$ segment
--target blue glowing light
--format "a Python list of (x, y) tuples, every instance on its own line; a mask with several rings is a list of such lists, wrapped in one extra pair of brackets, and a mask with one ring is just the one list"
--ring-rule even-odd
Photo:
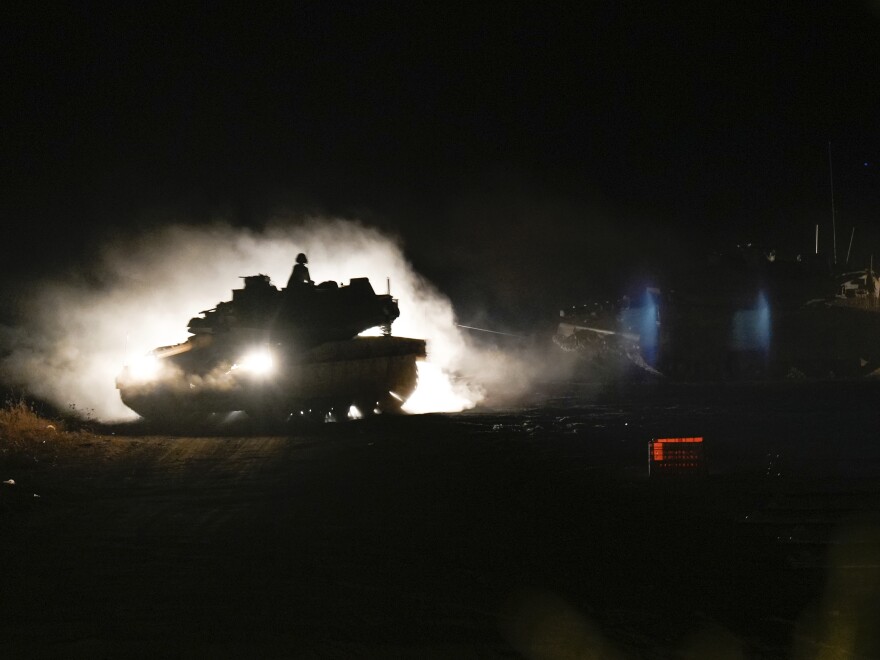
[(659, 330), (659, 321), (657, 304), (651, 292), (647, 290), (644, 292), (643, 304), (640, 308), (641, 312), (638, 325), (640, 350), (643, 358), (647, 363), (652, 365), (655, 363), (657, 350)]
[(772, 327), (770, 306), (763, 292), (758, 295), (755, 307), (751, 309), (744, 309), (734, 312), (733, 321), (731, 348), (738, 351), (758, 351), (766, 353), (770, 350)]

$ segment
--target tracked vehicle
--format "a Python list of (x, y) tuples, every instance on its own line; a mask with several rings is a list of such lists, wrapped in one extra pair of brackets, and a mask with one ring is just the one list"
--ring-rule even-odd
[(677, 381), (856, 378), (880, 373), (880, 283), (871, 263), (866, 269), (836, 270), (822, 257), (779, 259), (774, 252), (755, 249), (751, 245), (711, 255), (665, 287), (649, 288), (613, 302), (602, 301), (562, 311), (555, 340), (560, 347), (588, 359), (594, 373), (633, 376), (660, 376)]
[[(189, 339), (179, 344), (157, 348), (142, 359), (125, 366), (116, 381), (123, 403), (146, 419), (163, 422), (200, 422), (214, 413), (242, 411), (260, 422), (278, 422), (292, 417), (341, 421), (353, 415), (396, 413), (417, 387), (417, 361), (425, 357), (425, 340), (391, 336), (391, 325), (400, 313), (397, 301), (389, 294), (376, 294), (367, 278), (353, 278), (348, 285), (295, 283), (282, 290), (275, 287), (267, 275), (245, 276), (243, 288), (233, 290), (232, 298), (188, 321)], [(357, 336), (372, 328), (382, 328), (382, 336)]]

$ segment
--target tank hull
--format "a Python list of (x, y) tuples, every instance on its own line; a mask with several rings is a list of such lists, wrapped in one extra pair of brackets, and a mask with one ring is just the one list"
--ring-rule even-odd
[(198, 421), (213, 413), (243, 411), (262, 421), (279, 421), (292, 415), (322, 419), (330, 415), (339, 420), (345, 419), (353, 405), (361, 415), (396, 412), (417, 387), (417, 361), (425, 357), (425, 340), (385, 336), (381, 337), (362, 337), (325, 343), (302, 353), (278, 344), (268, 346), (274, 361), (271, 373), (255, 373), (239, 367), (234, 356), (241, 355), (236, 342), (189, 342), (157, 351), (159, 377), (140, 380), (128, 367), (118, 376), (117, 385), (123, 402), (145, 419), (159, 421)]

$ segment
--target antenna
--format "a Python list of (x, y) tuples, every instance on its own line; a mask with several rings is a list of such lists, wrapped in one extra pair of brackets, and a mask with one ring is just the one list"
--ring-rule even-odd
[(876, 288), (875, 281), (873, 271), (873, 253), (871, 253), (869, 261), (869, 270), (866, 278), (869, 289), (872, 294), (872, 302), (875, 306), (877, 303), (879, 293)]
[(819, 224), (816, 224), (815, 229), (815, 249), (814, 254), (818, 255), (819, 237)]
[(833, 264), (837, 263), (836, 227), (836, 216), (834, 199), (833, 168), (831, 150), (831, 143), (829, 140), (828, 145), (829, 171), (831, 188), (831, 201), (832, 221), (833, 243)]
[(847, 253), (846, 262), (844, 263), (848, 264), (850, 257), (850, 256), (853, 240), (855, 229), (853, 226), (852, 230), (848, 248)]

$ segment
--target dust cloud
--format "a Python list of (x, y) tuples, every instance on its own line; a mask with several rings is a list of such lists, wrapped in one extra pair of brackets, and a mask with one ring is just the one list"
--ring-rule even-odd
[(278, 288), (285, 286), (297, 252), (306, 252), (313, 281), (333, 280), (345, 284), (353, 277), (369, 277), (377, 293), (385, 293), (387, 281), (400, 306), (401, 315), (392, 328), (395, 335), (428, 339), (428, 360), (420, 366), (420, 387), (407, 404), (409, 412), (454, 411), (472, 407), (484, 397), (486, 382), (506, 382), (515, 389), (524, 376), (522, 365), (494, 351), (475, 347), (457, 326), (452, 302), (411, 267), (398, 240), (353, 220), (314, 218), (293, 223), (278, 221), (259, 233), (219, 224), (208, 227), (175, 226), (103, 246), (87, 271), (37, 285), (24, 308), (24, 321), (18, 328), (4, 329), (1, 371), (5, 383), (24, 388), (28, 393), (103, 421), (120, 420), (135, 416), (120, 401), (114, 380), (123, 365), (153, 348), (186, 340), (188, 319), (231, 297), (231, 289), (243, 286), (240, 277), (261, 273), (269, 275)]

